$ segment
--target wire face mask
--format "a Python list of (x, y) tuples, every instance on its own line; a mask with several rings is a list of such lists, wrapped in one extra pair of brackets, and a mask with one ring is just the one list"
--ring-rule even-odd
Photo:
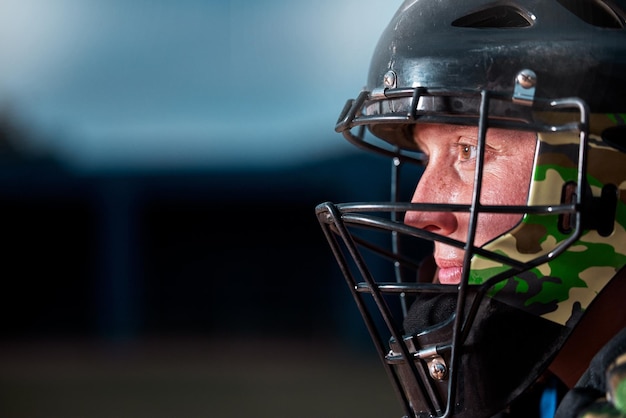
[[(545, 75), (527, 34), (510, 33), (500, 44), (465, 56), (460, 53), (464, 40), (451, 45), (449, 32), (459, 20), (458, 6), (425, 1), (407, 1), (402, 5), (377, 45), (367, 87), (356, 99), (347, 101), (335, 129), (356, 146), (392, 158), (391, 201), (385, 202), (335, 204), (327, 202), (316, 207), (317, 216), (407, 416), (489, 417), (503, 410), (518, 397), (545, 371), (598, 295), (626, 263), (626, 175), (626, 158), (617, 138), (626, 137), (620, 123), (622, 115), (597, 112), (601, 107), (592, 99), (563, 94), (553, 85), (555, 74)], [(405, 166), (425, 164), (426, 158), (413, 140), (413, 129), (421, 123), (475, 127), (477, 141), (471, 155), (475, 160), (471, 198), (461, 203), (403, 202), (400, 190)], [(525, 205), (490, 204), (480, 200), (485, 190), (485, 154), (490, 132), (495, 129), (536, 134), (536, 143), (527, 200)], [(459, 284), (437, 284), (431, 258), (420, 259), (431, 250), (433, 243), (455, 248), (464, 255)], [(405, 214), (446, 212), (467, 219), (467, 230), (461, 238), (404, 223)], [(518, 216), (517, 224), (478, 246), (476, 238), (486, 216)], [(531, 15), (521, 4), (519, 8), (505, 9), (521, 19)], [(433, 46), (418, 34), (426, 26)], [(547, 15), (557, 13), (548, 7), (540, 11)], [(475, 9), (484, 2), (475, 1), (467, 7)], [(520, 42), (526, 42), (528, 51), (519, 51)], [(477, 17), (468, 11), (466, 23)], [(471, 32), (476, 37), (494, 36)]]

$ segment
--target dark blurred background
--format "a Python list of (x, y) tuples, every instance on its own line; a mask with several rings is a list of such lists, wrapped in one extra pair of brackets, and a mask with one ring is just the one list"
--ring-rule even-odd
[(2, 240), (2, 285), (0, 309), (0, 417), (259, 417), (401, 416), (392, 390), (316, 220), (313, 208), (322, 201), (386, 200), (390, 163), (353, 149), (332, 128), (345, 100), (359, 93), (375, 41), (396, 8), (373, 1), (318, 2), (298, 5), (286, 0), (240, 1), (151, 1), (3, 0), (0, 10), (0, 236)]

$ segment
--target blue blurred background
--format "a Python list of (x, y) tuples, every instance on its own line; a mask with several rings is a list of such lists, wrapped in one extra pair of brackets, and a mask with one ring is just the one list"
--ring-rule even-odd
[(387, 198), (388, 162), (354, 149), (332, 130), (345, 100), (356, 96), (365, 82), (369, 60), (377, 38), (399, 4), (369, 0), (297, 2), (285, 0), (81, 0), (2, 0), (0, 7), (0, 213), (3, 287), (0, 308), (0, 415), (4, 417), (274, 416), (398, 416), (393, 395), (315, 218), (314, 206), (323, 201), (378, 200)]
[(183, 0), (174, 2), (162, 0), (87, 0), (3, 0), (0, 6), (0, 104), (30, 129), (31, 139), (26, 145), (31, 152), (50, 153), (72, 168), (90, 171), (104, 169), (178, 169), (259, 165), (267, 167), (293, 165), (346, 151), (346, 147), (331, 131), (344, 100), (357, 94), (363, 85), (373, 45), (397, 6), (369, 0), (290, 2), (286, 0), (243, 1)]

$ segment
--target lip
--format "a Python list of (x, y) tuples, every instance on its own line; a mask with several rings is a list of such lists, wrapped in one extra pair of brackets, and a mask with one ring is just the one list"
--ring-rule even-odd
[(455, 285), (460, 283), (462, 275), (462, 266), (449, 260), (437, 260), (436, 263), (438, 267), (438, 279), (441, 284), (450, 284)]

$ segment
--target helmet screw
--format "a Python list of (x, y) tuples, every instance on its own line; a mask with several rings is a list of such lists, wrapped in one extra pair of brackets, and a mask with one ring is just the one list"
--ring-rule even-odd
[(529, 70), (523, 70), (518, 73), (517, 77), (517, 81), (520, 86), (526, 89), (533, 88), (536, 84), (536, 80), (537, 82), (536, 76), (534, 72)]
[(432, 378), (440, 381), (445, 379), (447, 375), (447, 367), (444, 360), (440, 357), (434, 357), (429, 361), (428, 366), (429, 372)]
[(386, 72), (383, 78), (383, 83), (385, 88), (395, 88), (397, 83), (397, 77), (396, 73), (392, 70), (388, 70), (390, 71)]

